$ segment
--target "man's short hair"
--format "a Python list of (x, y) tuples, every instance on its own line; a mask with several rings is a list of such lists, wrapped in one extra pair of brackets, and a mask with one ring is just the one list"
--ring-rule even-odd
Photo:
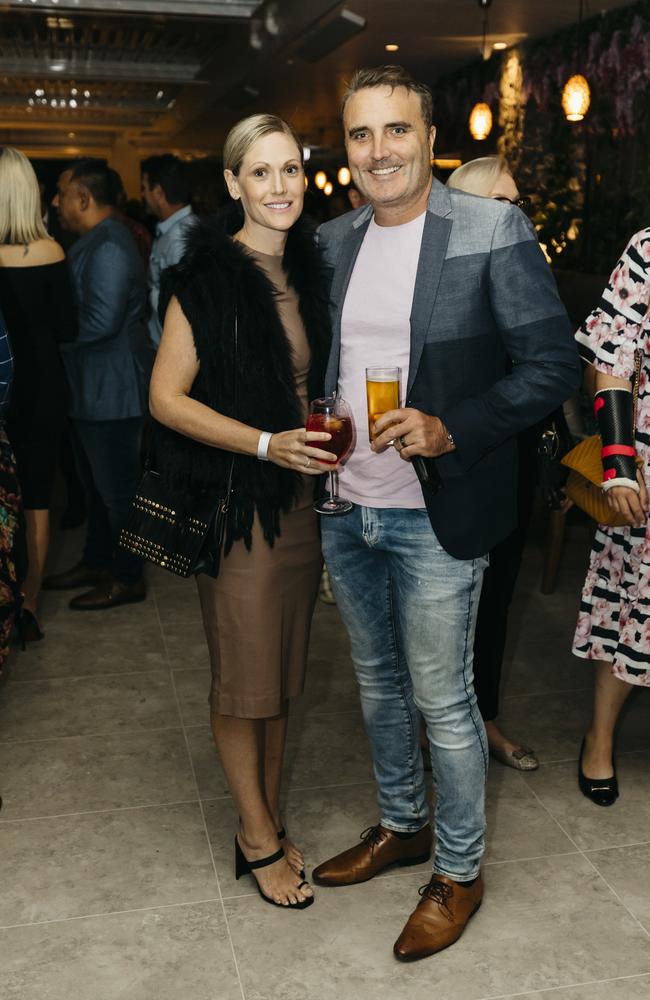
[(118, 174), (108, 166), (106, 160), (93, 158), (85, 158), (75, 162), (71, 166), (71, 181), (76, 181), (86, 187), (98, 206), (105, 207), (105, 206), (116, 207), (118, 194), (121, 182)]
[(428, 132), (432, 125), (433, 107), (433, 96), (429, 87), (415, 80), (408, 71), (398, 65), (384, 65), (379, 67), (369, 68), (364, 68), (357, 70), (347, 85), (342, 102), (342, 110), (344, 111), (348, 100), (360, 90), (388, 85), (393, 91), (396, 87), (404, 87), (410, 92), (417, 94), (420, 100), (422, 117)]
[(156, 185), (160, 186), (169, 204), (187, 204), (190, 200), (190, 187), (185, 163), (177, 157), (171, 154), (164, 154), (150, 157), (141, 162), (141, 173), (147, 175), (149, 188), (153, 189)]

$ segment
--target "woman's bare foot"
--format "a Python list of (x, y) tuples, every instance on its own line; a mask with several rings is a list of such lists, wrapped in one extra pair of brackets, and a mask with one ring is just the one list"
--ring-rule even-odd
[[(263, 894), (280, 905), (287, 906), (302, 902), (306, 899), (313, 897), (313, 888), (309, 885), (304, 883), (299, 874), (290, 866), (285, 856), (271, 865), (252, 871)], [(250, 862), (270, 856), (278, 850), (277, 838), (268, 838), (256, 843), (247, 839), (240, 827), (237, 838), (245, 858)]]
[[(285, 837), (280, 839), (280, 844), (284, 850), (285, 856), (291, 868), (298, 874), (303, 873), (305, 865), (304, 855), (300, 850), (293, 842), (287, 834)], [(284, 829), (279, 824), (278, 829)]]

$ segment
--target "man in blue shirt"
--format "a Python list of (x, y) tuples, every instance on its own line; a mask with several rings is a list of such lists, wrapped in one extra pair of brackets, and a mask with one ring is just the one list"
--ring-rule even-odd
[(113, 174), (103, 160), (85, 159), (60, 174), (54, 203), (63, 226), (80, 237), (67, 255), (79, 310), (79, 339), (62, 347), (72, 398), (71, 416), (76, 435), (77, 461), (87, 495), (88, 519), (86, 542), (81, 562), (70, 570), (45, 580), (46, 589), (71, 589), (91, 585), (93, 589), (72, 599), (70, 607), (76, 610), (100, 610), (145, 599), (146, 595), (142, 561), (117, 546), (119, 535), (140, 478), (140, 440), (153, 352), (148, 344), (144, 320), (146, 288), (143, 264), (129, 231), (112, 215), (116, 192)]
[(181, 160), (170, 154), (148, 157), (141, 165), (141, 195), (147, 210), (158, 219), (149, 265), (149, 297), (150, 311), (148, 325), (150, 339), (156, 348), (160, 341), (162, 330), (158, 314), (161, 273), (167, 268), (179, 262), (184, 253), (186, 233), (196, 219), (192, 212), (186, 166)]

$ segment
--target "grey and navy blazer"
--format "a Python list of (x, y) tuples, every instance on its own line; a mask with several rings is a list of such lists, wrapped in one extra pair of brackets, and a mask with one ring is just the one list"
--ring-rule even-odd
[[(487, 553), (516, 526), (516, 434), (546, 416), (579, 388), (580, 368), (571, 326), (531, 224), (515, 206), (446, 188), (434, 179), (427, 209), (412, 306), (410, 360), (406, 405), (440, 417), (454, 438), (456, 450), (433, 461), (445, 486), (435, 494), (423, 488), (423, 498), (434, 530), (442, 546), (455, 558), (466, 559)], [(369, 205), (320, 226), (319, 243), (331, 278), (330, 297), (333, 337), (325, 387), (328, 394), (337, 388), (343, 303), (354, 264), (373, 212)], [(368, 362), (372, 362), (372, 345), (368, 344)]]

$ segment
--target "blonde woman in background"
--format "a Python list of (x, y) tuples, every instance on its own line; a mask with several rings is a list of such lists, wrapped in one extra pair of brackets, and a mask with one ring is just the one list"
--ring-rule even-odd
[[(535, 496), (536, 480), (536, 427), (518, 434), (518, 525), (515, 531), (490, 552), (490, 564), (485, 573), (478, 613), (474, 647), (474, 680), (479, 709), (484, 720), (491, 755), (508, 766), (521, 770), (534, 770), (540, 765), (531, 748), (503, 734), (496, 722), (499, 710), (499, 688), (506, 640), (508, 613), (521, 563)], [(519, 191), (504, 159), (499, 156), (489, 156), (471, 161), (456, 169), (449, 177), (447, 185), (474, 195), (520, 204)]]
[(49, 540), (49, 511), (57, 456), (68, 413), (68, 387), (58, 345), (76, 337), (76, 312), (63, 249), (47, 233), (42, 219), (39, 186), (35, 173), (27, 157), (16, 149), (5, 147), (0, 150), (0, 301), (13, 349), (15, 370), (12, 396), (7, 418), (8, 436), (15, 454), (25, 513), (29, 568), (24, 584), (24, 601), (17, 625), (24, 641), (43, 639), (43, 633), (37, 618), (37, 606)]

